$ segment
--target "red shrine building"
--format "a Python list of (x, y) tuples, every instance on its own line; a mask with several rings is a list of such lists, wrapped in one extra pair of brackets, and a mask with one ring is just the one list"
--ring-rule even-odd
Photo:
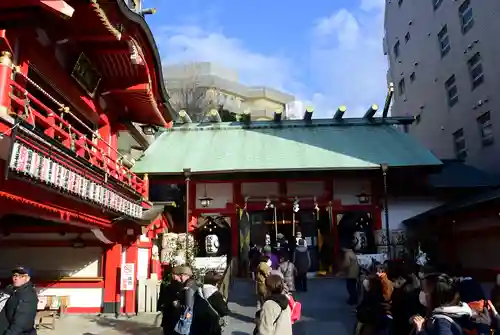
[(120, 138), (132, 138), (144, 150), (148, 144), (146, 130), (152, 127), (168, 127), (172, 113), (162, 75), (160, 57), (151, 32), (136, 1), (127, 4), (120, 0), (103, 1), (67, 0), (6, 0), (0, 2), (0, 166), (2, 173), (0, 180), (0, 277), (3, 285), (8, 283), (12, 267), (21, 265), (30, 269), (39, 295), (65, 299), (69, 313), (134, 313), (136, 303), (136, 282), (138, 278), (149, 278), (153, 269), (152, 238), (166, 227), (163, 218), (148, 214), (148, 180), (129, 170), (135, 161), (119, 149)]
[[(332, 119), (312, 119), (313, 110), (307, 110), (301, 120), (283, 120), (278, 112), (271, 121), (251, 121), (249, 115), (242, 115), (240, 122), (217, 122), (221, 119), (214, 116), (214, 122), (191, 123), (187, 117), (162, 132), (133, 168), (134, 172), (149, 175), (151, 201), (161, 203), (176, 202), (177, 207), (167, 207), (166, 211), (176, 232), (192, 231), (197, 237), (201, 258), (212, 252), (203, 246), (209, 235), (217, 235), (220, 246), (218, 252), (238, 260), (240, 272), (244, 276), (251, 245), (276, 245), (279, 238), (293, 244), (298, 230), (306, 240), (313, 259), (312, 271), (330, 271), (342, 246), (353, 246), (359, 256), (387, 254), (389, 250), (392, 255), (404, 254), (401, 223), (404, 219), (428, 209), (435, 205), (425, 197), (422, 188), (428, 175), (441, 169), (442, 162), (403, 131), (413, 122), (412, 118), (388, 117), (386, 111), (379, 117), (375, 117), (378, 107), (374, 104), (362, 118), (343, 117), (346, 108), (340, 108)], [(391, 245), (384, 241), (382, 231), (389, 229), (391, 234)]]

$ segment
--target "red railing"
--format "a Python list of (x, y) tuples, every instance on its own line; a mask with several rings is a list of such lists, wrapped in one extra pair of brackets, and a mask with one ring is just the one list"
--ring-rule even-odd
[[(51, 96), (30, 79), (23, 75), (17, 72), (17, 76), (22, 76), (44, 95), (60, 107), (60, 111), (61, 115), (69, 114), (73, 119), (89, 130), (89, 133), (93, 138), (89, 140), (88, 135), (74, 128), (71, 123), (66, 120), (55, 111), (45, 105), (17, 82), (11, 79), (9, 84), (12, 88), (11, 99), (13, 111), (26, 122), (33, 126), (50, 138), (58, 141), (65, 147), (73, 151), (79, 156), (90, 162), (93, 166), (97, 167), (109, 176), (125, 184), (143, 196), (147, 195), (147, 183), (132, 172), (121, 163), (124, 158), (119, 152), (70, 112), (68, 108)], [(113, 151), (113, 155), (109, 154)]]

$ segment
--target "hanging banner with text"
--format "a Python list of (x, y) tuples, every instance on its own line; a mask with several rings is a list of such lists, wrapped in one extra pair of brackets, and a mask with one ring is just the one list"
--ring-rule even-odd
[(121, 290), (124, 291), (130, 291), (134, 290), (134, 282), (135, 264), (133, 263), (126, 263), (122, 265), (121, 274)]

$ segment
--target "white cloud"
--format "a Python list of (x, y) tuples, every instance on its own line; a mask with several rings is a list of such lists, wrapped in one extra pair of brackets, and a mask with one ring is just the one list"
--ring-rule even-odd
[[(383, 104), (386, 92), (386, 74), (387, 64), (382, 49), (384, 0), (360, 0), (358, 9), (352, 10), (341, 8), (328, 17), (320, 18), (311, 28), (310, 44), (296, 49), (310, 50), (309, 63), (303, 61), (299, 63), (282, 54), (263, 54), (249, 50), (240, 40), (226, 36), (221, 30), (193, 25), (170, 27), (163, 27), (155, 33), (166, 64), (194, 61), (208, 61), (215, 62), (238, 71), (243, 82), (252, 85), (265, 85), (292, 93), (305, 105), (315, 105), (316, 116), (330, 117), (339, 105), (344, 104), (348, 106), (349, 116), (359, 116), (373, 103)], [(307, 83), (301, 81), (300, 76), (296, 69), (300, 69), (309, 79)]]
[(181, 62), (200, 61), (208, 61), (217, 63), (229, 68), (236, 69), (244, 83), (251, 85), (267, 85), (280, 90), (290, 89), (289, 83), (296, 85), (292, 61), (281, 55), (265, 55), (248, 50), (240, 40), (228, 37), (218, 31), (207, 31), (197, 26), (183, 26), (181, 27), (163, 27), (161, 31), (157, 36), (164, 56), (163, 64), (172, 64)]
[(386, 80), (387, 62), (383, 52), (382, 44), (383, 36), (383, 20), (384, 0), (362, 0), (358, 11), (350, 11), (346, 9), (341, 9), (329, 16), (318, 20), (313, 30), (313, 40), (311, 48), (311, 72), (322, 92), (325, 106), (335, 109), (335, 107), (344, 104), (348, 107), (348, 115), (360, 115), (373, 103), (382, 104), (387, 90)]

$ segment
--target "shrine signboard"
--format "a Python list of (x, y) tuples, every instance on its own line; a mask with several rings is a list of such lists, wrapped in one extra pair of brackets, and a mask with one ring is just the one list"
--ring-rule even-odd
[(134, 289), (134, 276), (135, 264), (133, 263), (125, 263), (122, 265), (121, 274), (121, 284), (120, 286), (122, 291), (133, 291)]

